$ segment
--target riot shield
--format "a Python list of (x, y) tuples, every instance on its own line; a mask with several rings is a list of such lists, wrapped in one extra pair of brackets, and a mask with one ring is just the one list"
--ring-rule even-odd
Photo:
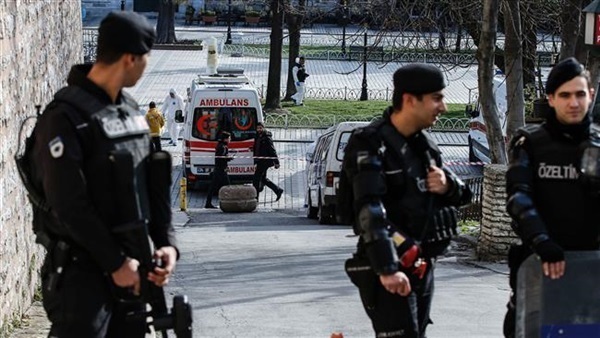
[(566, 264), (565, 276), (555, 281), (543, 276), (542, 265), (537, 255), (532, 255), (524, 261), (518, 272), (517, 289), (516, 337), (523, 338), (544, 337), (579, 338), (600, 337), (600, 289), (598, 282), (600, 275), (600, 251), (565, 252)]

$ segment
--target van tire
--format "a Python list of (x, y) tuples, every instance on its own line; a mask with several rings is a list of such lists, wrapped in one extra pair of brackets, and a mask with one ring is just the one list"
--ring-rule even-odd
[(258, 202), (256, 198), (256, 189), (251, 185), (231, 185), (222, 187), (219, 191), (219, 206), (223, 212), (251, 212), (256, 209)]
[(332, 224), (332, 215), (329, 208), (323, 206), (321, 200), (319, 200), (318, 213), (318, 217), (319, 223), (325, 225)]
[(317, 219), (318, 215), (318, 208), (312, 207), (310, 194), (308, 191), (307, 196), (308, 196), (307, 200), (308, 204), (307, 209), (307, 218), (312, 219)]

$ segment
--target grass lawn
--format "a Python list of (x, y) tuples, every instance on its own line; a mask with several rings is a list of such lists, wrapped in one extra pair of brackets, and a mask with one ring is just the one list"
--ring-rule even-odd
[[(386, 101), (377, 100), (367, 101), (333, 100), (313, 100), (309, 99), (304, 101), (304, 106), (295, 106), (290, 102), (282, 102), (282, 107), (288, 110), (293, 114), (314, 115), (326, 115), (337, 114), (347, 116), (373, 116), (380, 115), (383, 110), (391, 104)], [(446, 118), (456, 117), (460, 118), (465, 117), (465, 104), (447, 104), (448, 112), (442, 116)]]

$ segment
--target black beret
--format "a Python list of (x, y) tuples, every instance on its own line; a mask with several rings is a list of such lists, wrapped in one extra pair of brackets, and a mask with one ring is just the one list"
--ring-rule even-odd
[(418, 95), (431, 93), (439, 91), (445, 88), (446, 86), (443, 73), (436, 67), (432, 65), (421, 63), (413, 63), (400, 68), (393, 74), (394, 91), (398, 92), (414, 94)]
[(155, 39), (156, 35), (154, 28), (150, 24), (145, 17), (137, 13), (129, 11), (113, 11), (106, 16), (101, 22), (99, 29), (98, 44), (99, 50), (104, 48), (124, 53), (129, 53), (137, 55), (142, 55), (148, 53), (151, 49)]
[(546, 86), (546, 94), (552, 94), (563, 84), (578, 76), (583, 75), (585, 71), (584, 67), (575, 59), (575, 58), (571, 57), (561, 61), (553, 67), (547, 79)]

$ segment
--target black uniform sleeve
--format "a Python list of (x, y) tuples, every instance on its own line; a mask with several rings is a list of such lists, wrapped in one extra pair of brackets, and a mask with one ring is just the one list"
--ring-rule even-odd
[(525, 241), (531, 244), (534, 239), (540, 235), (547, 235), (546, 227), (534, 205), (532, 194), (533, 174), (533, 169), (531, 165), (527, 138), (521, 134), (517, 134), (511, 143), (509, 154), (510, 164), (506, 176), (507, 202), (507, 211), (514, 221), (512, 225), (516, 233)]
[[(378, 148), (382, 145), (372, 140), (377, 137), (361, 130), (354, 132), (349, 141), (344, 156), (342, 173), (347, 175), (347, 182), (352, 182), (353, 209), (352, 216), (355, 221), (354, 231), (360, 235), (361, 240), (365, 245), (365, 249), (373, 270), (378, 274), (386, 275), (395, 273), (398, 269), (398, 255), (389, 234), (388, 224), (390, 223), (382, 203), (382, 199), (386, 192), (386, 186), (378, 153)], [(369, 164), (364, 165), (364, 158), (368, 158)], [(362, 160), (359, 168), (359, 156)]]
[(448, 191), (445, 195), (446, 201), (451, 205), (458, 207), (466, 205), (471, 203), (472, 196), (472, 192), (470, 188), (457, 176), (453, 172), (444, 166), (442, 169), (445, 173), (448, 184), (449, 183), (450, 187)]
[[(82, 169), (82, 149), (73, 125), (59, 106), (53, 111), (46, 111), (39, 122), (43, 125), (36, 127), (38, 131), (33, 160), (39, 174), (44, 193), (55, 217), (63, 223), (71, 239), (81, 248), (89, 252), (91, 256), (101, 267), (104, 271), (112, 272), (118, 269), (125, 260), (125, 256), (117, 242), (110, 233), (109, 228), (100, 218), (87, 193), (87, 181), (95, 178), (85, 176)], [(51, 144), (54, 151), (51, 151)]]
[(275, 147), (271, 136), (270, 135), (266, 138), (267, 140), (267, 146), (266, 148), (268, 153), (268, 157), (272, 157), (275, 158), (271, 160), (274, 165), (279, 165), (279, 161)]

